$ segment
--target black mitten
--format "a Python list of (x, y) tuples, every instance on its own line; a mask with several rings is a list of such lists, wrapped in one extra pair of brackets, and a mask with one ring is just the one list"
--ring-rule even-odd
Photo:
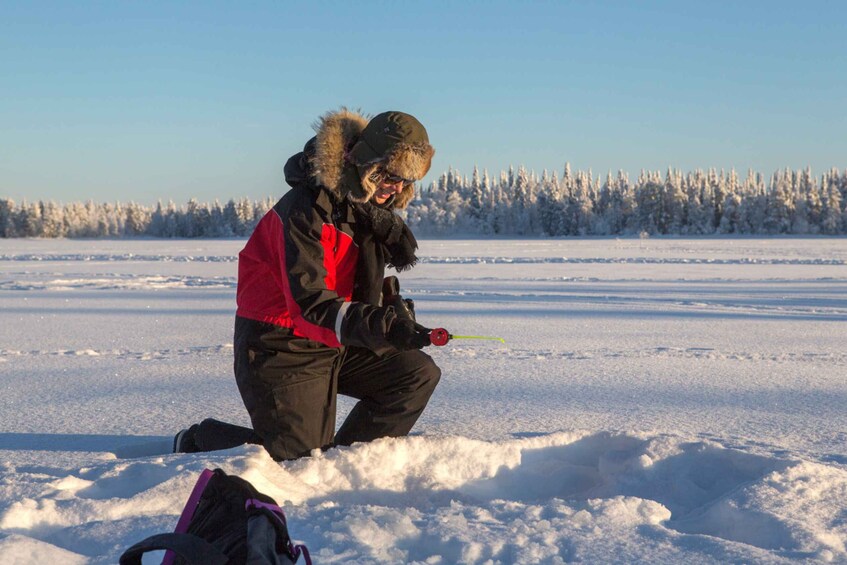
[(389, 276), (384, 279), (383, 286), (383, 305), (393, 307), (398, 317), (415, 321), (414, 303), (412, 299), (404, 299), (399, 293), (399, 282), (396, 276)]
[(386, 335), (387, 341), (395, 348), (401, 351), (419, 349), (431, 345), (430, 334), (432, 330), (417, 323), (410, 319), (406, 319), (397, 317), (392, 323)]
[(403, 299), (400, 295), (396, 295), (383, 299), (383, 304), (387, 306), (392, 306), (397, 314), (398, 318), (410, 320), (415, 322), (414, 303), (412, 299)]

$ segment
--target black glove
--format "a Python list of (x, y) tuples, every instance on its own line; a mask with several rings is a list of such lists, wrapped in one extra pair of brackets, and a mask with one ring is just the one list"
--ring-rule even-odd
[(395, 295), (383, 299), (383, 305), (392, 306), (397, 314), (398, 318), (410, 320), (414, 322), (415, 321), (414, 302), (412, 299), (405, 299), (399, 295)]
[(384, 279), (382, 292), (383, 296), (383, 305), (389, 306), (393, 307), (398, 317), (415, 321), (414, 303), (412, 299), (404, 299), (399, 293), (399, 282), (396, 276), (389, 276)]
[(398, 317), (392, 323), (386, 335), (387, 341), (395, 348), (401, 351), (419, 349), (431, 345), (430, 334), (432, 330), (421, 325), (411, 320)]

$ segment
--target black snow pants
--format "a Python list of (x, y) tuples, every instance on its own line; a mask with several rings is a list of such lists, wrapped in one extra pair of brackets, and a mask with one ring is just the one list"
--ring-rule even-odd
[[(236, 316), (234, 345), (235, 353), (234, 369), (237, 384), (255, 430), (267, 451), (276, 460), (293, 459), (307, 455), (313, 449), (373, 440), (382, 437), (398, 437), (408, 434), (424, 409), (440, 378), (440, 370), (429, 356), (418, 350), (399, 352), (378, 356), (369, 350), (355, 347), (332, 348), (311, 340), (294, 336), (290, 330)], [(354, 397), (358, 402), (335, 434), (337, 394)]]

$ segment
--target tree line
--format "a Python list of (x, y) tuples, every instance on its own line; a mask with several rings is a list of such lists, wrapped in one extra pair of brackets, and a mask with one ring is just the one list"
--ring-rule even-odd
[[(818, 178), (808, 169), (797, 171), (785, 169), (774, 172), (766, 182), (762, 174), (750, 171), (743, 180), (735, 171), (698, 170), (686, 173), (669, 168), (666, 173), (642, 171), (634, 182), (623, 171), (597, 178), (589, 171), (572, 172), (568, 164), (561, 175), (544, 171), (540, 177), (522, 167), (501, 172), (496, 180), (475, 168), (469, 178), (452, 169), (418, 192), (403, 215), (419, 235), (471, 235), (566, 236), (648, 234), (700, 235), (713, 234), (816, 234), (837, 235), (847, 233), (847, 173), (832, 169)], [(0, 237), (64, 237), (77, 238), (145, 236), (167, 238), (194, 238), (241, 237), (249, 235), (260, 218), (276, 203), (273, 197), (254, 202), (245, 198), (226, 202), (201, 203), (193, 199), (180, 207), (171, 202), (150, 207), (134, 203), (72, 203), (64, 205), (49, 201), (16, 203), (7, 198), (0, 198)]]
[(127, 204), (113, 203), (76, 202), (64, 205), (52, 201), (22, 202), (19, 206), (9, 199), (0, 198), (0, 237), (7, 238), (18, 237), (75, 238), (122, 237), (144, 236), (162, 238), (215, 238), (248, 236), (261, 218), (276, 202), (271, 197), (260, 201), (252, 201), (248, 199), (230, 200), (223, 206), (217, 201), (211, 204), (201, 203), (194, 199), (179, 208), (172, 200), (165, 204), (159, 201), (154, 208), (131, 202)]
[(600, 178), (587, 171), (573, 172), (567, 164), (562, 175), (545, 173), (540, 177), (522, 167), (502, 172), (497, 180), (475, 169), (469, 178), (450, 169), (412, 202), (407, 213), (407, 221), (418, 233), (431, 235), (480, 234), (567, 236), (647, 234), (699, 235), (712, 234), (821, 234), (834, 235), (847, 233), (847, 173), (832, 169), (819, 178), (814, 177), (810, 169), (795, 171), (787, 169), (776, 171), (767, 182), (761, 174), (751, 171), (742, 180), (735, 171), (697, 170), (686, 174), (669, 168), (666, 173), (642, 171), (634, 182), (623, 171)]

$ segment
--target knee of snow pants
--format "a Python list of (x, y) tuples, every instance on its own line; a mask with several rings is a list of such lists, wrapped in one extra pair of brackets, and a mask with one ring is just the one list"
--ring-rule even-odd
[(335, 424), (337, 383), (335, 366), (340, 351), (307, 339), (292, 336), (289, 330), (265, 325), (264, 333), (255, 331), (256, 327), (246, 327), (237, 320), (235, 344), (235, 373), (237, 384), (254, 429), (261, 438), (264, 446), (275, 460), (293, 459), (307, 455), (314, 449), (331, 446)]
[(339, 376), (339, 393), (359, 399), (335, 436), (335, 444), (340, 445), (349, 445), (355, 442), (369, 441), (382, 437), (398, 437), (408, 434), (424, 410), (440, 379), (441, 371), (429, 356), (418, 350), (398, 352), (383, 356), (377, 356), (368, 350), (349, 348), (342, 363)]

